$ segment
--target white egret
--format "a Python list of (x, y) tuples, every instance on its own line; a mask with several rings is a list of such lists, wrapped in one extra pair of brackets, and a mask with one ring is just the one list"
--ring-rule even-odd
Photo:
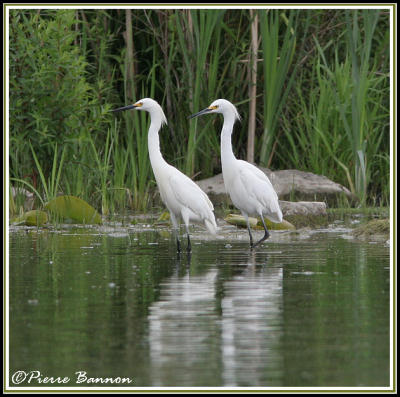
[[(217, 99), (207, 108), (189, 117), (192, 118), (205, 114), (214, 113), (220, 113), (224, 116), (224, 121), (221, 134), (221, 154), (222, 170), (225, 187), (233, 203), (242, 213), (246, 220), (250, 239), (250, 246), (254, 247), (266, 240), (270, 236), (264, 220), (264, 216), (274, 222), (278, 223), (282, 222), (282, 213), (279, 204), (278, 197), (269, 179), (264, 172), (253, 165), (245, 161), (236, 159), (233, 153), (231, 141), (231, 136), (234, 124), (236, 120), (240, 120), (239, 114), (235, 106), (230, 102), (224, 99)], [(253, 244), (253, 240), (248, 219), (249, 215), (256, 215), (261, 218), (264, 228), (265, 234), (257, 243)]]
[(162, 126), (167, 123), (165, 115), (160, 105), (154, 100), (150, 98), (144, 98), (131, 105), (123, 107), (113, 110), (113, 112), (135, 109), (149, 112), (151, 121), (148, 133), (148, 149), (151, 164), (160, 193), (162, 200), (170, 212), (170, 216), (176, 238), (178, 253), (181, 249), (178, 235), (179, 229), (178, 218), (182, 218), (186, 228), (188, 244), (187, 251), (191, 252), (191, 244), (189, 234), (189, 222), (191, 221), (203, 223), (212, 234), (216, 234), (217, 227), (213, 210), (213, 205), (206, 194), (188, 177), (165, 161), (161, 153), (158, 133)]

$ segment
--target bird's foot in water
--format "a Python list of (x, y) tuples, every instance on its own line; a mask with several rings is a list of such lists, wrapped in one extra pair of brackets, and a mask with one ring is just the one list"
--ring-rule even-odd
[(262, 243), (269, 238), (270, 235), (267, 231), (265, 235), (264, 236), (264, 237), (254, 244), (251, 243), (250, 245), (251, 249), (255, 248), (256, 247)]

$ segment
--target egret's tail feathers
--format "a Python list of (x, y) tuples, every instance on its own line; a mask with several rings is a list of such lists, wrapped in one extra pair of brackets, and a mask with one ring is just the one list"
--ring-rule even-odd
[(271, 221), (275, 223), (281, 223), (283, 219), (283, 216), (281, 211), (279, 207), (273, 212), (271, 211), (270, 213), (266, 214), (265, 213), (265, 217), (269, 219)]
[(218, 231), (218, 229), (217, 225), (215, 221), (215, 219), (209, 220), (211, 219), (205, 219), (205, 225), (210, 233), (214, 235), (216, 235)]
[(275, 223), (281, 223), (283, 219), (283, 215), (278, 200), (272, 202), (270, 202), (266, 212), (264, 212), (264, 216), (268, 218), (270, 220)]

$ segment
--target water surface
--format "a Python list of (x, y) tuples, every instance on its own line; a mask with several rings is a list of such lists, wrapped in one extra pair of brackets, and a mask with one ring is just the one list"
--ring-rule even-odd
[[(70, 377), (68, 384), (51, 386), (93, 386), (76, 383), (76, 371), (85, 371), (88, 377), (101, 378), (130, 377), (130, 387), (148, 387), (347, 386), (389, 386), (389, 249), (384, 243), (370, 243), (352, 239), (346, 229), (322, 230), (305, 233), (274, 232), (270, 240), (254, 251), (249, 250), (246, 232), (229, 226), (221, 237), (212, 239), (199, 229), (195, 229), (192, 241), (193, 252), (190, 258), (185, 254), (177, 258), (174, 242), (168, 228), (137, 225), (133, 227), (114, 227), (86, 228), (69, 226), (52, 229), (13, 229), (10, 234), (9, 278), (10, 360), (10, 376), (17, 371), (39, 371), (45, 377)], [(25, 382), (20, 386), (39, 386), (38, 382)]]

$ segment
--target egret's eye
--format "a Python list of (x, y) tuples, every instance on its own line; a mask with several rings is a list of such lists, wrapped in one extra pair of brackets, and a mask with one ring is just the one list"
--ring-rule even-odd
[(219, 106), (217, 105), (212, 105), (214, 106), (209, 106), (209, 108), (207, 109), (213, 110), (218, 109)]

